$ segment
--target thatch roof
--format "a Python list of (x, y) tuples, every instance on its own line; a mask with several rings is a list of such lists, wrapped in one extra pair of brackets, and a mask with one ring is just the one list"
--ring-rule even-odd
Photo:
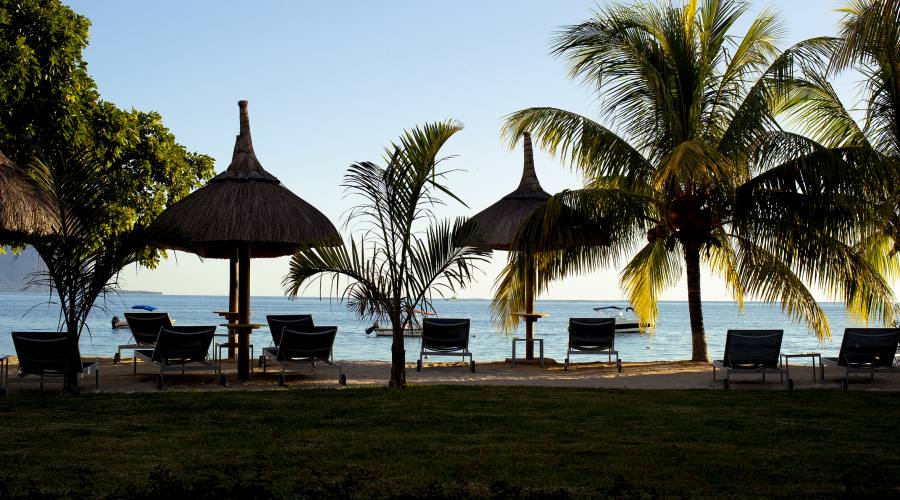
[(240, 243), (251, 243), (251, 257), (275, 257), (294, 253), (301, 244), (337, 245), (341, 242), (340, 234), (326, 216), (283, 186), (277, 178), (263, 169), (253, 150), (246, 101), (240, 101), (240, 132), (236, 139), (232, 161), (227, 169), (212, 179), (205, 185), (165, 210), (154, 223), (151, 230), (156, 240), (166, 247), (193, 252), (204, 257), (219, 258), (231, 258)]
[(513, 242), (517, 233), (527, 218), (551, 197), (541, 186), (535, 172), (532, 145), (530, 135), (527, 131), (524, 135), (524, 160), (523, 171), (519, 186), (516, 190), (508, 194), (492, 205), (470, 218), (469, 223), (477, 225), (480, 238), (486, 246), (496, 250), (508, 250)]
[(46, 235), (52, 231), (55, 225), (51, 201), (47, 194), (34, 185), (25, 172), (0, 152), (0, 238), (7, 240), (20, 240), (32, 236)]

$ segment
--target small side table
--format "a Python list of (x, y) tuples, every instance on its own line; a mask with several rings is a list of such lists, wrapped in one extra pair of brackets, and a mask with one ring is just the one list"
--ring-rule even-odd
[(781, 356), (782, 360), (782, 364), (785, 369), (787, 378), (790, 379), (789, 371), (790, 367), (789, 362), (791, 358), (801, 358), (805, 357), (812, 359), (813, 379), (814, 383), (816, 380), (816, 361), (818, 358), (820, 376), (819, 380), (824, 382), (824, 366), (821, 358), (821, 354), (817, 352), (803, 352), (805, 353), (783, 354)]
[[(533, 338), (530, 342), (536, 342), (539, 344), (539, 357), (540, 367), (543, 368), (544, 366), (544, 338)], [(512, 367), (515, 367), (517, 359), (516, 356), (516, 346), (517, 342), (529, 342), (526, 338), (514, 337), (512, 345), (512, 355), (511, 359)], [(525, 360), (525, 358), (521, 358), (521, 360)]]

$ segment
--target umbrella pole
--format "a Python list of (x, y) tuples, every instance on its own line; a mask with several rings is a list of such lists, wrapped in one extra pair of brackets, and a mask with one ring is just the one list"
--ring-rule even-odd
[[(535, 272), (534, 259), (534, 255), (529, 253), (524, 256), (525, 264), (525, 288), (525, 312), (531, 315), (534, 311)], [(528, 316), (527, 315), (525, 320), (526, 338), (526, 360), (534, 360), (534, 323), (536, 318)]]
[(250, 364), (249, 356), (250, 310), (250, 243), (242, 243), (239, 248), (238, 253), (238, 266), (239, 274), (238, 278), (239, 292), (238, 304), (239, 316), (239, 322), (242, 326), (236, 329), (238, 333), (238, 376), (239, 380), (246, 381), (251, 377), (249, 372)]
[[(229, 258), (229, 292), (228, 311), (234, 312), (238, 310), (238, 261), (236, 253)], [(228, 359), (232, 361), (235, 357), (235, 349), (236, 341), (234, 329), (228, 328)], [(229, 316), (227, 322), (231, 323), (235, 322), (233, 316)]]

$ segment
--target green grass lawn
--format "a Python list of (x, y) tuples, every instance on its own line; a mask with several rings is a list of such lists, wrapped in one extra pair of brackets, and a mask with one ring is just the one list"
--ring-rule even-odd
[(826, 391), (633, 391), (495, 387), (419, 387), (404, 391), (373, 389), (111, 395), (86, 395), (78, 398), (15, 396), (0, 399), (0, 498), (23, 496), (135, 496), (148, 498), (184, 494), (194, 498), (253, 497), (439, 496), (554, 497), (607, 496), (837, 496), (900, 496), (900, 394)]

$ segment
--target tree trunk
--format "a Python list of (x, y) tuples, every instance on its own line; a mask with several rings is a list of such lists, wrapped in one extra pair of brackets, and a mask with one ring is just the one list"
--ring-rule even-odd
[(692, 337), (692, 361), (699, 362), (709, 362), (702, 310), (700, 274), (700, 251), (698, 246), (692, 244), (684, 246), (689, 311)]
[(65, 365), (64, 388), (64, 392), (68, 394), (76, 395), (80, 394), (79, 379), (82, 369), (79, 344), (77, 331), (73, 331), (70, 327), (67, 332), (67, 338), (69, 342), (69, 353), (67, 357)]
[(403, 324), (399, 318), (392, 318), (392, 356), (390, 386), (394, 388), (405, 388), (406, 384), (405, 373), (405, 354)]

